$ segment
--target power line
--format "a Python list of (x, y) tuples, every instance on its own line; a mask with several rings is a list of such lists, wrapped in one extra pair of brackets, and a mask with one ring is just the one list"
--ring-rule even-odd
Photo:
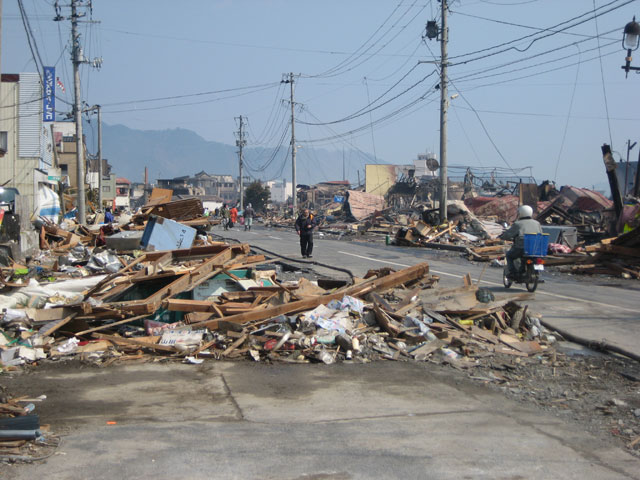
[(145, 103), (159, 101), (179, 99), (192, 97), (205, 96), (221, 93), (225, 93), (243, 90), (249, 90), (264, 87), (269, 87), (278, 86), (280, 82), (272, 82), (268, 83), (247, 86), (217, 90), (178, 95), (134, 100), (130, 100), (118, 102), (106, 103), (103, 105), (104, 107), (111, 106), (129, 105), (139, 103)]
[[(461, 58), (489, 51), (519, 42), (533, 38), (526, 48), (520, 49), (516, 47), (509, 47), (477, 57), (466, 60), (462, 60), (451, 64), (456, 65), (465, 64), (480, 60), (506, 52), (514, 49), (520, 52), (528, 50), (535, 42), (563, 32), (570, 29), (583, 24), (605, 14), (610, 13), (637, 0), (624, 0), (624, 3), (612, 7), (605, 11), (598, 13), (596, 11), (610, 6), (622, 0), (614, 0), (609, 3), (595, 9), (586, 12), (582, 14), (543, 30), (550, 33), (537, 37), (535, 36), (542, 32), (538, 32), (490, 47), (459, 55), (450, 57), (451, 59), (456, 58)], [(577, 20), (593, 13), (593, 17), (588, 18), (578, 21)], [(577, 22), (557, 30), (560, 26), (573, 22)]]
[[(183, 106), (198, 105), (206, 103), (210, 103), (252, 94), (272, 88), (276, 85), (275, 84), (255, 89), (251, 91), (235, 94), (237, 95), (230, 95), (223, 97), (216, 98), (208, 100), (202, 100), (193, 102), (177, 103), (152, 107), (136, 108), (117, 110), (109, 110), (104, 113), (124, 113), (156, 110)], [(195, 95), (187, 95), (182, 97), (191, 97)], [(233, 90), (240, 90), (238, 89), (230, 89)]]
[[(506, 71), (493, 73), (488, 75), (477, 76), (487, 72), (491, 72), (519, 63), (547, 54), (555, 52), (571, 46), (575, 46), (584, 41), (580, 41), (559, 47), (531, 56), (511, 62), (495, 66), (458, 77), (455, 80), (459, 82), (461, 81), (476, 80), (490, 78), (505, 75), (509, 73), (514, 73), (549, 64), (558, 62), (573, 57), (573, 54), (571, 54), (542, 62)], [(584, 50), (584, 54), (598, 49), (598, 47), (593, 47), (595, 48)], [(618, 43), (620, 41), (616, 40), (606, 44), (605, 47)]]
[(373, 39), (377, 34), (387, 23), (401, 6), (401, 3), (399, 3), (386, 18), (380, 26), (359, 47), (345, 59), (333, 67), (321, 73), (307, 76), (307, 77), (311, 78), (315, 78), (324, 76), (332, 73), (342, 66), (347, 62), (363, 48), (365, 47), (367, 43)]
[[(605, 83), (603, 66), (602, 61), (602, 55), (600, 51), (600, 43), (598, 22), (596, 17), (595, 22), (596, 35), (598, 36), (598, 42), (599, 62), (602, 84), (603, 95), (607, 119), (607, 123), (610, 140), (609, 145), (613, 145), (610, 119), (609, 118), (609, 112), (607, 96)], [(593, 0), (594, 14), (596, 10), (596, 5), (595, 0)]]
[[(426, 3), (409, 21), (406, 25), (405, 25), (386, 43), (381, 46), (374, 54), (374, 56), (377, 55), (402, 33), (420, 14), (426, 7)], [(359, 63), (355, 65), (343, 70), (336, 73), (335, 72), (330, 75), (323, 75), (323, 77), (331, 77), (343, 74), (353, 70), (368, 61), (372, 57), (367, 57)], [(381, 40), (378, 40), (368, 48), (365, 52), (369, 50), (375, 46)], [(388, 31), (387, 34), (396, 25), (394, 24)], [(414, 6), (416, 2), (413, 3), (410, 8)], [(403, 16), (408, 12), (408, 9)]]
[(564, 129), (560, 147), (557, 158), (556, 165), (554, 173), (554, 183), (557, 178), (557, 173), (560, 161), (564, 147), (569, 125), (569, 122), (571, 114), (576, 91), (579, 76), (580, 68), (581, 63), (580, 62), (581, 53), (578, 45), (575, 46), (578, 48), (579, 54), (579, 62), (576, 69), (576, 73), (568, 110)]
[[(362, 108), (356, 112), (346, 117), (334, 121), (319, 123), (309, 123), (307, 124), (316, 126), (321, 125), (328, 125), (340, 123), (357, 118), (372, 112), (382, 107), (399, 98), (426, 81), (426, 80), (437, 72), (435, 70), (413, 84), (409, 87), (393, 97), (378, 105), (369, 109), (366, 109), (376, 102), (390, 91), (393, 87), (368, 105)], [(416, 68), (414, 66), (411, 71)], [(305, 123), (302, 120), (301, 123)]]

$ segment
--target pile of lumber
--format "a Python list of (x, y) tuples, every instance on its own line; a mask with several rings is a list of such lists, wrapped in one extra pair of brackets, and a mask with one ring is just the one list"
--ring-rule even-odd
[(581, 258), (578, 264), (569, 267), (570, 271), (575, 273), (598, 274), (603, 274), (619, 276), (626, 278), (640, 279), (640, 227), (616, 237), (602, 240), (597, 244), (586, 247), (585, 250), (591, 255)]

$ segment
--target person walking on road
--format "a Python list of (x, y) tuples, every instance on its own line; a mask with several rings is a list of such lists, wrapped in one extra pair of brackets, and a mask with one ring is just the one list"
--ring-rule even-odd
[(253, 219), (255, 212), (253, 208), (251, 203), (248, 203), (247, 206), (244, 211), (244, 219), (245, 231), (247, 230), (251, 230)]
[(313, 231), (316, 226), (316, 224), (313, 216), (308, 209), (303, 209), (295, 223), (295, 228), (300, 238), (301, 254), (303, 258), (312, 258), (313, 242)]
[(238, 211), (235, 205), (230, 210), (230, 221), (229, 228), (233, 228), (233, 226), (236, 222), (237, 224), (238, 216)]
[(226, 202), (222, 207), (220, 211), (220, 214), (222, 218), (222, 224), (224, 228), (224, 230), (228, 230), (229, 219), (230, 217), (230, 212), (228, 208)]

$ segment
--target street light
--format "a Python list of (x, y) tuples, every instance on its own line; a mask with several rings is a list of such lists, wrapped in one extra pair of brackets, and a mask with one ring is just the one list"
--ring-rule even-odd
[(629, 71), (640, 71), (640, 67), (635, 67), (631, 66), (632, 57), (630, 52), (637, 50), (640, 45), (640, 24), (637, 23), (634, 16), (632, 21), (626, 24), (624, 29), (622, 43), (623, 49), (627, 49), (627, 55), (625, 59), (626, 63), (621, 68), (625, 70), (626, 74), (627, 78)]

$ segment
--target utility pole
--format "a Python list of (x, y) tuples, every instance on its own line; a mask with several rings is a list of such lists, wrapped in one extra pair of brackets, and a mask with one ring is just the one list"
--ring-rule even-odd
[(94, 106), (83, 109), (83, 113), (88, 113), (92, 112), (97, 111), (98, 117), (98, 151), (96, 156), (98, 163), (98, 206), (101, 210), (103, 207), (103, 194), (102, 190), (103, 176), (102, 144), (102, 130), (101, 109), (101, 105), (94, 105)]
[(440, 121), (440, 181), (441, 185), (440, 192), (440, 219), (441, 223), (447, 222), (447, 199), (448, 195), (447, 152), (447, 119), (448, 97), (448, 81), (447, 74), (448, 58), (447, 49), (448, 35), (447, 12), (447, 0), (441, 0), (441, 70), (440, 88), (441, 98)]
[(292, 169), (292, 199), (293, 203), (292, 208), (292, 213), (295, 219), (297, 212), (297, 192), (296, 187), (297, 183), (296, 178), (296, 153), (297, 151), (295, 139), (295, 117), (294, 86), (294, 74), (289, 72), (287, 80), (282, 80), (281, 83), (290, 83), (290, 94), (291, 116), (291, 147)]
[[(78, 27), (79, 19), (85, 15), (77, 12), (78, 8), (86, 7), (91, 8), (91, 0), (70, 0), (71, 15), (68, 19), (61, 15), (61, 7), (58, 0), (54, 4), (56, 15), (53, 21), (61, 21), (66, 19), (71, 21), (72, 61), (74, 80), (74, 97), (73, 114), (76, 125), (77, 185), (77, 195), (76, 204), (78, 212), (77, 217), (78, 223), (82, 224), (86, 224), (85, 179), (85, 161), (82, 122), (82, 106), (79, 68), (80, 64), (87, 63), (91, 63), (93, 67), (98, 68), (102, 65), (102, 58), (95, 58), (91, 62), (84, 57), (80, 43), (80, 35), (78, 31)], [(91, 20), (88, 21), (92, 23), (98, 23)]]
[(80, 224), (86, 224), (85, 185), (85, 166), (82, 124), (81, 95), (79, 68), (81, 61), (80, 45), (78, 27), (77, 0), (71, 0), (72, 49), (72, 60), (74, 76), (74, 120), (76, 124), (76, 145), (77, 163), (76, 168), (77, 172), (77, 198), (76, 202), (77, 210), (77, 219)]
[(343, 181), (346, 180), (345, 165), (345, 154), (344, 147), (343, 145), (342, 160), (342, 165)]
[(235, 118), (239, 120), (239, 129), (237, 133), (236, 146), (240, 149), (238, 150), (239, 162), (239, 175), (240, 197), (240, 210), (244, 210), (244, 192), (243, 169), (243, 148), (246, 144), (245, 133), (243, 129), (244, 127), (244, 119), (242, 115)]
[(98, 208), (101, 209), (103, 208), (103, 169), (102, 146), (102, 128), (101, 109), (101, 105), (96, 105), (98, 114), (98, 175), (99, 175), (98, 182)]

